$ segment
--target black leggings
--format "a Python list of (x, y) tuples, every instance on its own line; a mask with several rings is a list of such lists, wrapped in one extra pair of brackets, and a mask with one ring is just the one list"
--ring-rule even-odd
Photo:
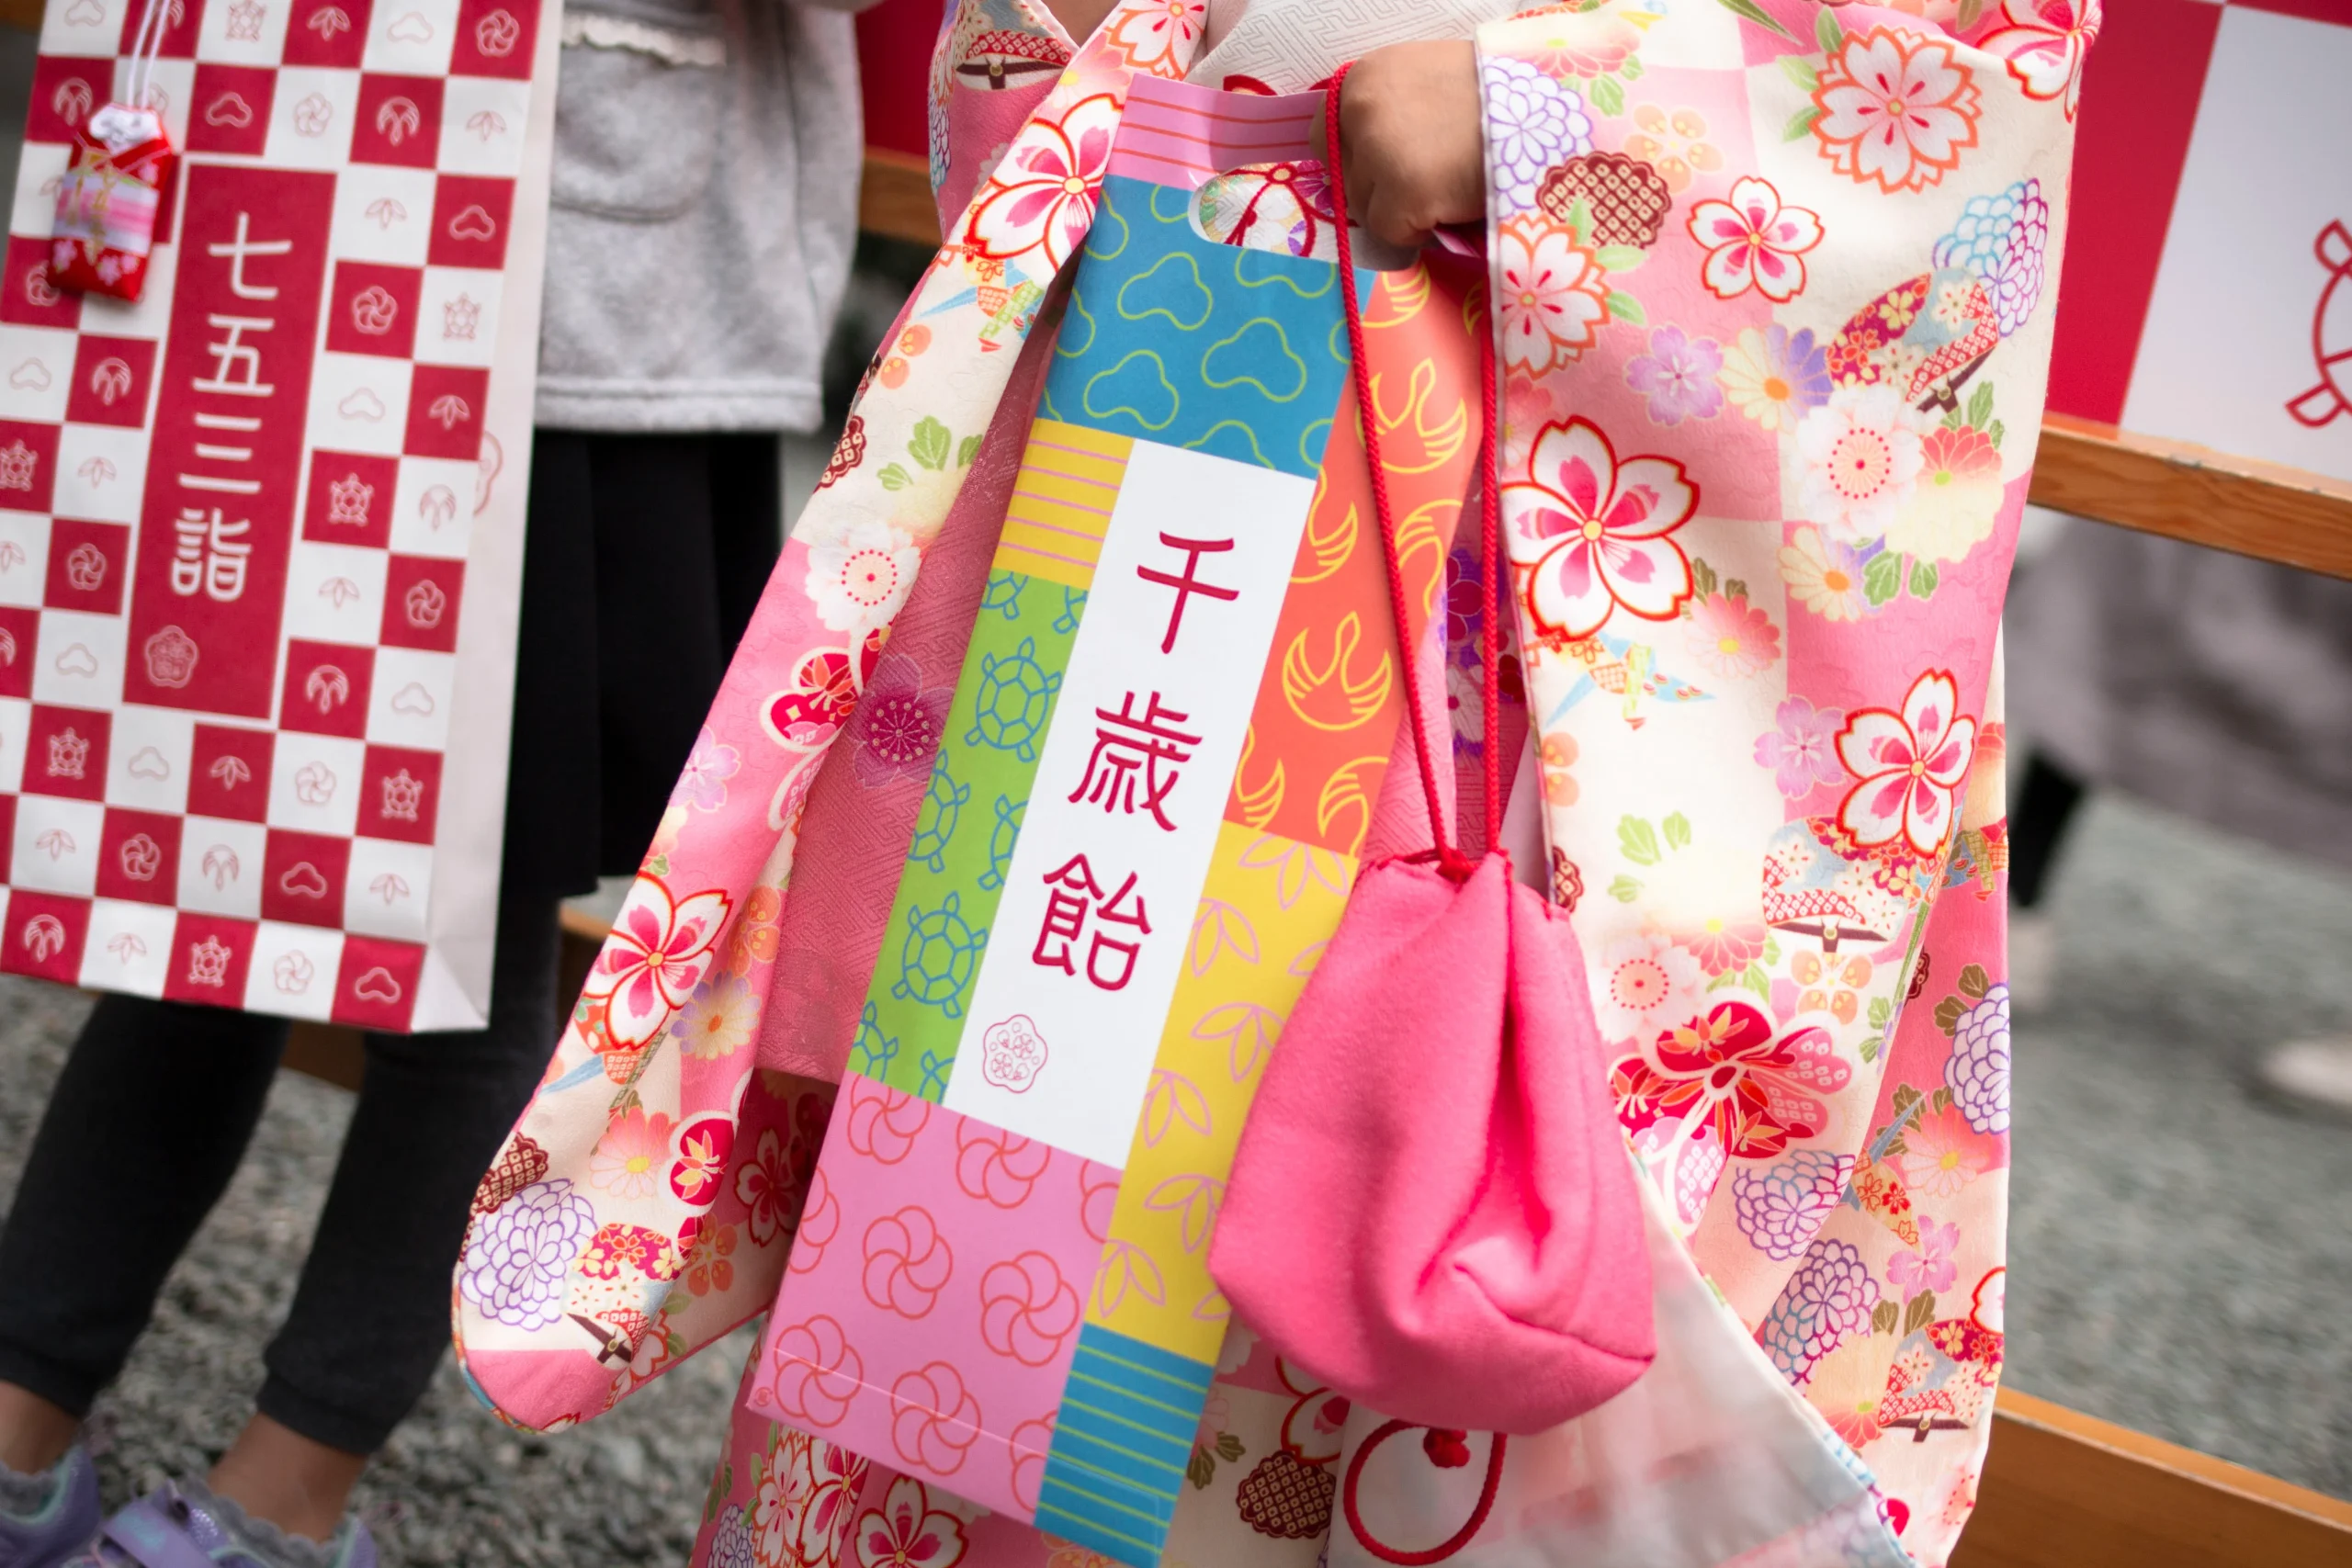
[[(366, 1037), (366, 1077), (288, 1318), (266, 1349), (259, 1411), (312, 1440), (356, 1454), (373, 1453), (423, 1393), (449, 1339), (449, 1281), (477, 1183), (538, 1081), (557, 1041), (557, 905), (542, 897), (518, 897), (501, 910), (489, 1027), (476, 1032)], [(286, 1020), (109, 994), (91, 1012), (53, 1092), (0, 1240), (0, 1376), (80, 1416), (119, 1371), (148, 1320), (165, 1276), (242, 1162), (290, 1027)]]

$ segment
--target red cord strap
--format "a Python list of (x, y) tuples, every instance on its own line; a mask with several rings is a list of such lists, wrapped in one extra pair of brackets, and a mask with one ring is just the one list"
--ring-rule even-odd
[[(1333, 163), (1331, 192), (1340, 272), (1360, 421), (1377, 526), (1383, 543), (1407, 703), (1437, 861), (1442, 872), (1458, 881), (1467, 876), (1478, 862), (1450, 841), (1430, 750), (1426, 706), (1414, 653), (1409, 601), (1381, 446), (1382, 440), (1351, 243), (1344, 178), (1339, 168), (1341, 92), (1352, 63), (1340, 65), (1327, 88), (1327, 150)], [(1498, 843), (1501, 810), (1499, 679), (1499, 534), (1497, 368), (1490, 322), (1480, 321), (1481, 392), (1485, 402), (1480, 447), (1482, 631), (1483, 774), (1487, 853)]]
[[(1350, 1529), (1365, 1549), (1385, 1562), (1408, 1565), (1435, 1564), (1453, 1556), (1471, 1541), (1489, 1517), (1498, 1493), (1509, 1438), (1499, 1432), (1493, 1434), (1480, 1495), (1466, 1522), (1449, 1540), (1430, 1548), (1412, 1551), (1390, 1547), (1374, 1538), (1363, 1524), (1357, 1506), (1361, 1473), (1371, 1454), (1391, 1437), (1412, 1428), (1409, 1423), (1393, 1418), (1375, 1429), (1358, 1449), (1347, 1467), (1342, 1490), (1343, 1509)], [(1430, 1450), (1433, 1438), (1450, 1438), (1458, 1446), (1465, 1434), (1430, 1429), (1424, 1440), (1424, 1450)], [(1432, 1449), (1432, 1461), (1451, 1468), (1467, 1460), (1466, 1452), (1457, 1446), (1454, 1450), (1460, 1457), (1439, 1461)]]

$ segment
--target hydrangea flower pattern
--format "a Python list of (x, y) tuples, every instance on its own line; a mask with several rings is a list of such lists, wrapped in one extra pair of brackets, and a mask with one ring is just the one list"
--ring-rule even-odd
[(1857, 1247), (1843, 1241), (1815, 1239), (1758, 1332), (1758, 1342), (1790, 1382), (1802, 1386), (1809, 1378), (1812, 1367), (1851, 1334), (1865, 1327), (1879, 1299), (1879, 1288)]
[(1496, 217), (1533, 209), (1545, 174), (1555, 165), (1590, 151), (1593, 125), (1580, 96), (1523, 61), (1504, 57), (1488, 59), (1482, 64), (1489, 164), (1494, 189), (1503, 205)]
[(731, 1503), (721, 1512), (707, 1559), (707, 1568), (757, 1568), (753, 1546), (743, 1511), (740, 1505)]
[(2026, 322), (2038, 303), (2044, 286), (2050, 209), (2037, 179), (2016, 182), (2000, 194), (1971, 197), (1956, 225), (1934, 247), (1933, 258), (1938, 267), (1963, 267), (1974, 272), (1993, 294), (1999, 335), (2006, 340)]
[(1734, 1178), (1735, 1213), (1742, 1234), (1769, 1258), (1783, 1261), (1800, 1256), (1811, 1243), (1829, 1213), (1837, 1206), (1855, 1166), (1853, 1156), (1805, 1147), (1767, 1166), (1743, 1168)]
[(1960, 1021), (1953, 1033), (1953, 1052), (1945, 1067), (1945, 1082), (1970, 1127), (1978, 1133), (2003, 1134), (2008, 1130), (2011, 1068), (2009, 987), (2005, 983), (1994, 985)]
[(597, 1229), (594, 1210), (565, 1178), (528, 1185), (476, 1225), (466, 1248), (458, 1284), (463, 1295), (500, 1323), (529, 1331), (559, 1322), (564, 1310), (566, 1273)]

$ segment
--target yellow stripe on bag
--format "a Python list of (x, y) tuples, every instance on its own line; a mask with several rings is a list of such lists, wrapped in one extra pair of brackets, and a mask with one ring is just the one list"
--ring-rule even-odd
[(995, 570), (1016, 571), (1082, 590), (1090, 587), (1133, 445), (1133, 439), (1040, 418), (1033, 425), (993, 563)]

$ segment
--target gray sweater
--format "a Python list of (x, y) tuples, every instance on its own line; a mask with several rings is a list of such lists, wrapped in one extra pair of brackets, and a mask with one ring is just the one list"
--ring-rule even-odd
[(612, 432), (806, 431), (820, 419), (820, 366), (854, 247), (862, 132), (852, 12), (873, 0), (574, 0), (566, 6), (557, 105), (550, 227), (536, 416), (540, 426)]

